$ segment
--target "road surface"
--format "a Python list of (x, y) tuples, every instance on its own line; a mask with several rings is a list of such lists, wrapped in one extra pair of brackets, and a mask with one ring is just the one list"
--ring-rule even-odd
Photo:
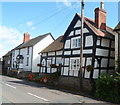
[(104, 103), (106, 102), (99, 101), (86, 97), (65, 92), (58, 90), (52, 89), (44, 86), (40, 84), (32, 83), (34, 82), (29, 82), (18, 79), (5, 76), (1, 76), (0, 77), (2, 77), (2, 81), (0, 81), (0, 87), (2, 84), (2, 103)]

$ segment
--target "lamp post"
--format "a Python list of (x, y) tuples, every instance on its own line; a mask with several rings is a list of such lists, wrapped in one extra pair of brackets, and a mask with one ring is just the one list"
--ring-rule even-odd
[(80, 75), (80, 89), (81, 91), (83, 87), (82, 84), (82, 80), (83, 82), (82, 77), (82, 73), (83, 59), (83, 29), (84, 25), (83, 27), (84, 23), (84, 7), (85, 3), (84, 5), (84, 0), (82, 0), (81, 5), (81, 37), (80, 50), (80, 69), (79, 73), (80, 71), (79, 77)]

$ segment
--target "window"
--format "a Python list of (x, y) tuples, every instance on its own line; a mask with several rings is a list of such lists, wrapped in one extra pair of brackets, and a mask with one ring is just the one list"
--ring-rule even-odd
[(73, 48), (77, 48), (80, 47), (80, 38), (75, 38), (77, 39), (73, 39), (72, 42), (72, 46)]
[(79, 59), (71, 59), (70, 64), (70, 70), (79, 70)]
[(47, 60), (47, 67), (50, 67), (51, 61), (52, 60)]
[(29, 57), (27, 57), (26, 67), (27, 66), (29, 65)]
[(27, 55), (29, 55), (29, 47), (27, 47)]
[(45, 66), (45, 59), (43, 59), (42, 62), (42, 66)]

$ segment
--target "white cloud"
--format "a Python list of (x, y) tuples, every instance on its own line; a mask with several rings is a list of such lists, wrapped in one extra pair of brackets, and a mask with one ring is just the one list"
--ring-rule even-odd
[(29, 26), (32, 26), (33, 24), (33, 22), (32, 21), (28, 21), (26, 24)]
[(68, 0), (58, 0), (56, 1), (57, 3), (61, 2), (66, 6), (71, 6), (71, 2)]
[(30, 28), (33, 30), (36, 28), (33, 26)]
[(0, 58), (2, 56), (15, 47), (21, 43), (22, 43), (23, 37), (23, 36), (16, 28), (12, 28), (4, 26), (0, 26)]

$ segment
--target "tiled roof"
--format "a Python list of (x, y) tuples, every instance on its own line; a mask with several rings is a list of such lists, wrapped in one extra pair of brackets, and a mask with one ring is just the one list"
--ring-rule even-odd
[[(108, 26), (106, 26), (106, 30), (102, 30), (97, 28), (95, 25), (95, 24), (94, 20), (90, 19), (91, 18), (84, 17), (84, 21), (93, 32), (98, 36), (100, 36), (110, 38), (114, 38), (115, 33), (112, 28), (111, 28)], [(76, 14), (80, 17), (81, 18), (80, 14)]]
[(6, 53), (3, 57), (6, 57), (11, 55), (12, 53), (12, 51), (10, 51)]
[(25, 43), (22, 43), (21, 45), (14, 49), (19, 49), (27, 47), (32, 46), (36, 44), (47, 36), (52, 34), (50, 33), (46, 33), (48, 34), (41, 35), (32, 39)]
[(16, 49), (23, 44), (23, 43), (19, 45), (10, 51), (7, 51), (9, 52), (2, 57), (9, 56), (13, 53), (11, 52)]
[(41, 51), (42, 53), (47, 52), (49, 52), (61, 50), (63, 49), (63, 42), (61, 41), (63, 37), (64, 36), (61, 36), (56, 39), (56, 40), (43, 50)]
[(118, 31), (119, 30), (120, 32), (120, 21), (114, 29), (114, 31)]

